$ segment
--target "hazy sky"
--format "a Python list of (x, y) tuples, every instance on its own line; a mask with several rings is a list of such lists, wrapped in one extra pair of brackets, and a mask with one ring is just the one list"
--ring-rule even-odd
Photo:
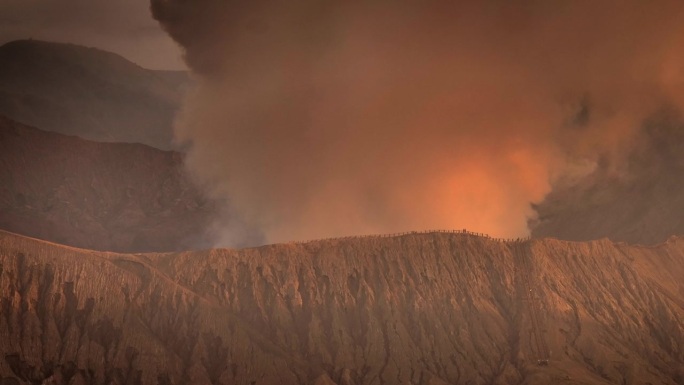
[(13, 40), (30, 38), (42, 40), (72, 43), (99, 48), (117, 53), (147, 68), (160, 69), (185, 69), (181, 56), (181, 50), (150, 15), (149, 2), (145, 0), (1, 0), (0, 5), (0, 45)]

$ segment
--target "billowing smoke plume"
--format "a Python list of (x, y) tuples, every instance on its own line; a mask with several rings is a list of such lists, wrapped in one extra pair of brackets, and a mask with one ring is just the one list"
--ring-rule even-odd
[[(550, 191), (552, 178), (586, 172), (599, 157), (621, 157), (644, 120), (667, 105), (672, 109), (683, 104), (684, 3), (679, 0), (569, 1), (386, 1), (296, 0), (292, 1), (152, 0), (152, 12), (175, 40), (185, 48), (187, 62), (198, 77), (198, 88), (188, 101), (177, 127), (178, 139), (189, 144), (188, 165), (216, 197), (223, 197), (245, 220), (262, 229), (269, 241), (318, 238), (326, 236), (440, 228), (465, 228), (506, 237), (526, 235), (531, 202), (539, 201)], [(224, 239), (231, 240), (229, 224)]]

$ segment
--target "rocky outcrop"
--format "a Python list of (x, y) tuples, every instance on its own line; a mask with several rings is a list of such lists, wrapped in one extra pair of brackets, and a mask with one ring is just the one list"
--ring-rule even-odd
[(115, 254), (76, 249), (0, 232), (0, 355), (0, 383), (109, 384), (458, 384), (684, 384), (684, 285), (684, 239), (675, 238), (655, 247), (630, 246), (605, 240), (577, 243), (547, 239), (507, 243), (464, 233), (437, 232), (380, 237), (363, 237), (274, 245), (238, 250), (228, 249), (158, 254)]
[(93, 249), (133, 252), (142, 251), (166, 251), (205, 247), (209, 244), (204, 233), (212, 221), (214, 207), (191, 182), (183, 170), (182, 158), (179, 153), (158, 150), (139, 144), (99, 143), (39, 130), (0, 117), (0, 228), (64, 244)]
[(173, 149), (173, 134), (172, 125), (175, 113), (190, 83), (188, 74), (181, 71), (157, 71), (145, 69), (115, 54), (96, 49), (69, 44), (55, 43), (33, 40), (20, 40), (0, 45), (0, 113), (20, 122), (47, 130), (97, 141), (142, 143), (161, 149)]

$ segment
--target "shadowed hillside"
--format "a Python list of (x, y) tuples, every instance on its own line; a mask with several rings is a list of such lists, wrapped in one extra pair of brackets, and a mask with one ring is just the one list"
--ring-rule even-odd
[(100, 250), (135, 251), (167, 251), (206, 247), (208, 243), (204, 234), (213, 217), (213, 205), (206, 200), (187, 178), (183, 170), (181, 155), (175, 152), (163, 151), (139, 144), (96, 143), (74, 137), (43, 131), (0, 117), (0, 228), (23, 234), (70, 245)]
[(67, 44), (27, 40), (8, 43), (0, 47), (0, 113), (20, 122), (52, 131), (98, 141), (143, 143), (157, 148), (168, 149), (172, 146), (172, 128), (173, 118), (185, 90), (189, 85), (188, 75), (180, 71), (156, 71), (144, 69), (115, 54), (96, 49)]
[(224, 249), (166, 254), (114, 254), (69, 248), (2, 232), (0, 236), (0, 288), (3, 292), (0, 315), (0, 370), (4, 383), (99, 384), (644, 384), (684, 384), (684, 285), (684, 239), (672, 238), (665, 244), (649, 248), (602, 241), (575, 243), (549, 239), (520, 242), (504, 242), (462, 233), (437, 233), (339, 239), (265, 246), (241, 250)]

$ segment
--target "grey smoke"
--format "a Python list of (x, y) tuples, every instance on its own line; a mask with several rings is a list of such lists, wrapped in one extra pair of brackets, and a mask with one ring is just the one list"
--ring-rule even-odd
[[(303, 1), (284, 2), (197, 0), (151, 0), (153, 14), (184, 49), (186, 61), (197, 76), (199, 87), (189, 98), (177, 123), (177, 139), (189, 145), (188, 165), (207, 189), (274, 241), (377, 232), (463, 227), (500, 236), (527, 235), (526, 221), (534, 214), (529, 203), (542, 200), (558, 177), (589, 174), (599, 159), (610, 158), (617, 173), (645, 120), (667, 104), (679, 108), (683, 103), (684, 2), (676, 1), (557, 1), (417, 2)], [(236, 240), (229, 223), (218, 230), (225, 244)]]

